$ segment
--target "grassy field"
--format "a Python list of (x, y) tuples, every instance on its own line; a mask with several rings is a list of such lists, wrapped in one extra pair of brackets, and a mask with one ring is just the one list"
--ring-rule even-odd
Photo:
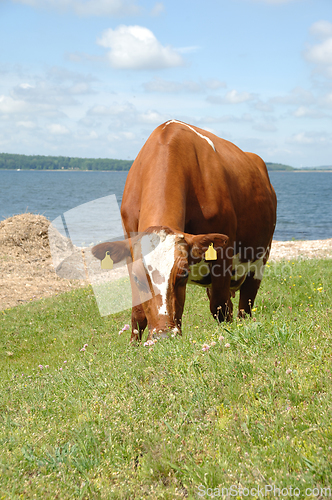
[(278, 497), (327, 498), (332, 487), (332, 352), (331, 343), (332, 321), (332, 260), (326, 261), (285, 262), (269, 266), (253, 312), (253, 319), (220, 326), (211, 318), (205, 291), (195, 287), (188, 287), (184, 319), (184, 336), (159, 342), (152, 348), (129, 346), (129, 332), (118, 333), (130, 319), (129, 310), (114, 316), (100, 317), (91, 287), (0, 312), (1, 356), (0, 499), (143, 499), (214, 498), (231, 498), (273, 498)]

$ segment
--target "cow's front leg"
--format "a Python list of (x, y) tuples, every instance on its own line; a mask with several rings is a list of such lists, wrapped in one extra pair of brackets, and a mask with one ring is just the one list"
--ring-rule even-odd
[(223, 261), (223, 267), (219, 265), (212, 266), (211, 271), (211, 288), (207, 288), (207, 293), (210, 300), (210, 310), (214, 318), (216, 318), (219, 322), (226, 321), (232, 321), (233, 313), (233, 306), (230, 294), (231, 272), (231, 260), (228, 268)]
[(243, 319), (247, 315), (251, 316), (252, 309), (254, 306), (254, 302), (259, 288), (261, 283), (261, 279), (256, 279), (254, 273), (249, 273), (247, 276), (240, 289), (240, 295), (238, 317)]
[(130, 342), (134, 343), (135, 342), (140, 342), (142, 338), (143, 331), (144, 331), (147, 325), (147, 321), (145, 313), (143, 308), (141, 304), (132, 308), (132, 320), (131, 318), (132, 326), (132, 330)]
[(230, 296), (222, 298), (221, 296), (215, 295), (211, 288), (207, 288), (207, 294), (209, 298), (210, 302), (210, 309), (211, 313), (215, 319), (219, 322), (228, 321), (232, 321), (233, 315), (233, 305)]
[(145, 312), (143, 307), (144, 297), (141, 296), (140, 290), (135, 280), (135, 276), (133, 273), (133, 267), (135, 264), (138, 268), (138, 271), (140, 271), (140, 261), (137, 265), (136, 261), (133, 265), (129, 265), (128, 268), (132, 292), (132, 312), (131, 319), (132, 331), (130, 341), (131, 343), (140, 342), (142, 338), (143, 331), (144, 331), (147, 325), (147, 321)]

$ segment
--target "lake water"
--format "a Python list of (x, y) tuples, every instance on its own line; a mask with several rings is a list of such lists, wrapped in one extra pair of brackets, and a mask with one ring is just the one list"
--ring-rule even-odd
[[(38, 171), (10, 171), (0, 170), (0, 220), (16, 214), (27, 212), (42, 214), (49, 219), (53, 220), (77, 206), (114, 194), (120, 206), (127, 172)], [(276, 191), (278, 199), (278, 220), (274, 238), (278, 240), (305, 239), (323, 239), (332, 238), (332, 172), (270, 172), (271, 181)]]

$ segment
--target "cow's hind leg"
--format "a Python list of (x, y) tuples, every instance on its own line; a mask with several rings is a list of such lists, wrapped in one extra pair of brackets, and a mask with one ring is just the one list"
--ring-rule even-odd
[(132, 324), (132, 332), (130, 342), (134, 342), (141, 341), (143, 332), (145, 329), (147, 325), (147, 321), (145, 313), (143, 308), (141, 304), (132, 308), (132, 316), (131, 320)]
[(261, 279), (256, 279), (254, 273), (249, 273), (247, 276), (240, 289), (239, 309), (238, 313), (238, 317), (244, 318), (247, 314), (251, 316), (251, 313), (257, 293), (261, 283)]

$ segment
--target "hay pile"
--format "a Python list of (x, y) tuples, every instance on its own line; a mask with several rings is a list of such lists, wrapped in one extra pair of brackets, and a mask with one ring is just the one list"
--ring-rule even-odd
[(4, 309), (44, 297), (67, 291), (75, 287), (86, 286), (87, 283), (82, 280), (71, 281), (59, 278), (55, 273), (53, 266), (48, 238), (48, 229), (51, 222), (43, 216), (27, 213), (8, 218), (0, 223), (0, 309)]

